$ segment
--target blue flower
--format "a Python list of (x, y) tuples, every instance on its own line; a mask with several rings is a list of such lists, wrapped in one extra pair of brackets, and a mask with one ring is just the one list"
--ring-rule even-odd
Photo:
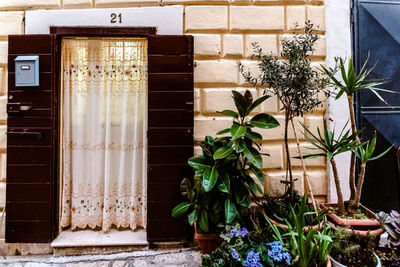
[(239, 231), (235, 228), (234, 227), (231, 231), (232, 236), (239, 236)]
[(231, 254), (233, 259), (237, 259), (235, 260), (239, 259), (240, 256), (239, 255), (234, 249), (233, 252)]
[(241, 232), (240, 233), (242, 236), (243, 237), (247, 235), (248, 234), (248, 230), (246, 228), (242, 228)]
[(247, 255), (246, 261), (242, 264), (247, 267), (262, 267), (262, 264), (258, 261), (260, 261), (259, 254), (260, 253), (254, 253), (254, 251), (250, 251)]
[(291, 258), (290, 254), (288, 252), (284, 251), (283, 245), (278, 241), (276, 241), (272, 242), (267, 244), (265, 244), (271, 248), (267, 251), (268, 258), (269, 257), (275, 262), (282, 262), (284, 259), (288, 265), (289, 263), (290, 265)]

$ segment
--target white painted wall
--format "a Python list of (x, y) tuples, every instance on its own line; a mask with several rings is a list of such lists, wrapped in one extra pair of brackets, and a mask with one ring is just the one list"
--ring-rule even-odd
[[(125, 8), (90, 9), (62, 10), (46, 10), (26, 11), (25, 26), (25, 34), (49, 34), (49, 26), (91, 26), (114, 27), (118, 26), (125, 27), (130, 26), (153, 27), (157, 27), (157, 34), (164, 35), (182, 35), (183, 31), (183, 6), (177, 5), (178, 6), (155, 7)], [(121, 14), (122, 19), (122, 23), (118, 23), (119, 19), (117, 17), (117, 23), (111, 23), (111, 13)]]
[[(327, 53), (326, 62), (327, 66), (333, 67), (335, 63), (333, 57), (338, 56), (349, 58), (352, 54), (350, 19), (350, 4), (349, 0), (325, 0), (326, 16), (326, 25)], [(349, 111), (346, 97), (343, 95), (339, 100), (335, 100), (332, 98), (328, 100), (328, 109), (325, 117), (334, 120), (329, 122), (329, 127), (332, 128), (341, 129), (349, 119)], [(339, 176), (341, 180), (343, 194), (346, 201), (349, 197), (350, 193), (348, 182), (350, 163), (350, 153), (346, 153), (341, 155), (337, 156), (336, 161), (338, 168)], [(328, 201), (337, 201), (337, 196), (332, 171), (328, 162), (329, 183), (328, 184)]]

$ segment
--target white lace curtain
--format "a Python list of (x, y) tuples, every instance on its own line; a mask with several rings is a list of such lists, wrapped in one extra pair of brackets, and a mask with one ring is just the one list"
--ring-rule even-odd
[(143, 38), (65, 38), (62, 42), (63, 91), (62, 96), (62, 151), (61, 155), (62, 169), (62, 193), (61, 226), (75, 228), (99, 227), (106, 231), (112, 226), (135, 229), (139, 227), (146, 227), (146, 212), (147, 180), (146, 173), (147, 159), (146, 155), (147, 107), (147, 40)]

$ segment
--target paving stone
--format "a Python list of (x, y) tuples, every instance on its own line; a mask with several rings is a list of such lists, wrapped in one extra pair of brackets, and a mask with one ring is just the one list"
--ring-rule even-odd
[(136, 267), (147, 267), (148, 265), (146, 261), (142, 260), (137, 260), (133, 262), (133, 266)]

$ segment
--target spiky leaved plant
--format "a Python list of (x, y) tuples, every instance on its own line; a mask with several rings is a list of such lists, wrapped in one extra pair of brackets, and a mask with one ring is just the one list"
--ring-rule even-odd
[(326, 157), (331, 164), (333, 172), (335, 185), (337, 193), (338, 203), (338, 210), (339, 214), (343, 214), (346, 212), (343, 195), (342, 191), (336, 163), (335, 156), (345, 152), (351, 151), (357, 148), (358, 144), (356, 140), (359, 132), (351, 134), (350, 130), (345, 131), (347, 124), (343, 128), (338, 136), (335, 135), (335, 130), (331, 131), (328, 128), (326, 120), (324, 120), (323, 135), (318, 127), (317, 129), (317, 136), (304, 125), (303, 126), (305, 132), (304, 136), (315, 148), (323, 151), (323, 153), (317, 153), (309, 155), (303, 156), (306, 158), (313, 158), (317, 157), (322, 156)]
[[(284, 130), (284, 140), (287, 165), (288, 183), (287, 192), (293, 205), (294, 197), (294, 183), (291, 160), (288, 143), (288, 133), (289, 123), (291, 123), (293, 128), (294, 133), (296, 133), (293, 121), (294, 118), (312, 110), (321, 105), (321, 101), (318, 94), (322, 91), (328, 94), (326, 89), (327, 79), (317, 70), (311, 68), (311, 56), (314, 50), (315, 44), (320, 37), (315, 31), (314, 26), (310, 21), (305, 24), (304, 33), (294, 35), (292, 39), (282, 39), (282, 50), (280, 57), (264, 53), (257, 43), (253, 43), (254, 49), (254, 53), (251, 57), (258, 60), (258, 66), (260, 71), (260, 75), (254, 76), (239, 63), (239, 69), (246, 81), (254, 86), (259, 85), (265, 87), (264, 92), (274, 94), (281, 102), (285, 117)], [(299, 143), (297, 140), (298, 150), (302, 161)], [(313, 196), (308, 182), (309, 196)], [(304, 179), (309, 181), (305, 172)], [(304, 163), (302, 169), (306, 172)]]
[[(335, 185), (337, 190), (338, 202), (338, 210), (339, 214), (343, 214), (347, 211), (351, 215), (359, 206), (360, 199), (365, 175), (365, 171), (367, 162), (381, 158), (392, 148), (390, 146), (387, 150), (376, 156), (372, 156), (374, 152), (376, 143), (376, 132), (371, 141), (364, 142), (360, 142), (359, 138), (360, 130), (352, 134), (350, 129), (345, 132), (347, 125), (346, 123), (338, 137), (335, 136), (335, 130), (331, 131), (328, 129), (326, 119), (324, 123), (323, 135), (322, 136), (319, 127), (317, 130), (318, 136), (313, 133), (303, 125), (304, 130), (307, 134), (304, 135), (307, 140), (318, 149), (322, 150), (325, 153), (318, 153), (305, 156), (305, 158), (324, 156), (330, 161), (334, 176)], [(334, 156), (349, 151), (354, 152), (360, 160), (361, 166), (354, 198), (349, 203), (346, 210), (344, 202), (339, 176)]]
[[(376, 63), (371, 68), (367, 68), (369, 58), (369, 54), (358, 73), (355, 69), (354, 63), (352, 58), (349, 59), (347, 64), (345, 59), (338, 57), (334, 59), (336, 63), (334, 68), (327, 68), (321, 66), (327, 76), (330, 78), (329, 83), (336, 91), (336, 95), (335, 100), (339, 99), (342, 95), (346, 95), (347, 97), (350, 114), (351, 128), (353, 134), (357, 132), (357, 128), (354, 107), (354, 98), (356, 93), (361, 91), (368, 90), (375, 94), (379, 100), (388, 105), (388, 104), (378, 92), (398, 93), (393, 91), (384, 89), (377, 87), (385, 83), (385, 81), (375, 81), (367, 80), (368, 75), (372, 72), (376, 65)], [(353, 203), (349, 211), (352, 213), (354, 208), (358, 207), (359, 200), (356, 200), (361, 194), (360, 180), (356, 188), (355, 178), (356, 156), (361, 156), (354, 152), (351, 156), (349, 179), (350, 195), (349, 204)], [(340, 71), (340, 79), (335, 77), (336, 73)], [(375, 146), (375, 139), (371, 144), (373, 143), (373, 150)], [(356, 141), (359, 142), (358, 136)], [(368, 149), (372, 149), (371, 145)], [(361, 185), (362, 187), (362, 180)]]

